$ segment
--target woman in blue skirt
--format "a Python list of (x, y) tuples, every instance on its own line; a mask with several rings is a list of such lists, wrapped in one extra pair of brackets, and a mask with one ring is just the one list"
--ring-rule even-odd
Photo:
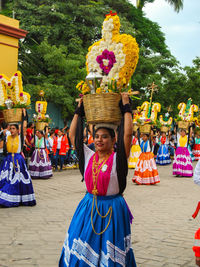
[(126, 185), (126, 178), (128, 169), (127, 160), (130, 151), (132, 136), (132, 115), (128, 95), (125, 93), (122, 94), (122, 108), (123, 116), (118, 133), (118, 137), (117, 152), (112, 151), (116, 140), (113, 126), (106, 124), (96, 125), (94, 140), (96, 153), (83, 144), (83, 117), (84, 111), (83, 106), (80, 102), (73, 119), (70, 129), (70, 138), (73, 144), (75, 142), (79, 159), (79, 167), (85, 181), (87, 192), (85, 196), (81, 201), (78, 206), (73, 217), (65, 239), (59, 263), (59, 267), (71, 266), (82, 267), (95, 266), (122, 267), (120, 266), (136, 267), (133, 251), (131, 245), (131, 239), (130, 224), (133, 218), (129, 209), (122, 195)]
[(23, 134), (19, 134), (19, 124), (11, 124), (10, 131), (11, 135), (8, 135), (5, 141), (4, 146), (4, 150), (7, 154), (2, 163), (0, 167), (0, 206), (7, 207), (15, 207), (21, 205), (28, 206), (32, 206), (36, 205), (35, 197), (32, 184), (31, 178), (29, 173), (24, 159), (21, 153), (22, 148), (24, 139)]
[(162, 132), (161, 135), (161, 144), (158, 150), (156, 160), (156, 164), (163, 165), (167, 165), (171, 163), (171, 161), (169, 149), (169, 142), (165, 132)]

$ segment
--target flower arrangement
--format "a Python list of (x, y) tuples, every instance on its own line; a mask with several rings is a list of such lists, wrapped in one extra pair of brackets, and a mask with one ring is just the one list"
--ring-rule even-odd
[[(126, 89), (132, 75), (135, 70), (138, 61), (139, 55), (139, 50), (138, 45), (136, 41), (132, 36), (125, 34), (120, 34), (120, 20), (116, 13), (112, 13), (112, 11), (108, 14), (107, 14), (102, 27), (102, 39), (90, 46), (86, 58), (86, 63), (87, 73), (91, 73), (91, 70), (96, 72), (100, 75), (102, 75), (101, 83), (97, 87), (96, 93), (120, 92), (126, 88)], [(83, 83), (76, 85), (80, 91), (80, 85), (83, 94), (90, 93), (90, 88), (86, 87), (86, 83), (82, 82)]]
[(36, 101), (35, 106), (35, 110), (37, 113), (38, 114), (33, 114), (33, 118), (34, 122), (41, 122), (50, 123), (51, 121), (51, 120), (48, 114), (46, 114), (47, 108), (47, 101), (46, 101), (42, 99), (44, 96), (44, 92), (42, 89), (39, 93), (39, 94), (41, 98), (41, 100), (40, 101)]
[(9, 79), (6, 75), (2, 74), (0, 76), (0, 107), (1, 109), (14, 108), (27, 108), (30, 104), (30, 95), (27, 93), (23, 91), (22, 75), (20, 71), (18, 71)]

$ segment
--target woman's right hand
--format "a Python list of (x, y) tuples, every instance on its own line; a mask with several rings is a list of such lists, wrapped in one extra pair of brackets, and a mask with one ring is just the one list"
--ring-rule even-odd
[(81, 107), (81, 105), (83, 102), (83, 98), (82, 96), (79, 100), (78, 107)]

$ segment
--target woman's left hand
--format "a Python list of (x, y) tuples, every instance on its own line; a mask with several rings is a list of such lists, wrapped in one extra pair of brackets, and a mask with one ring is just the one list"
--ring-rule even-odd
[(129, 96), (127, 92), (122, 92), (124, 93), (121, 93), (122, 100), (122, 104), (125, 105), (130, 103), (129, 98)]

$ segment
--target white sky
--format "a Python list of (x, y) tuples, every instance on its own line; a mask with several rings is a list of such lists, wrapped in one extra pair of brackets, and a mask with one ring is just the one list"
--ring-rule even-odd
[[(192, 60), (196, 58), (196, 56), (200, 56), (200, 0), (184, 0), (184, 5), (183, 9), (178, 13), (174, 11), (173, 7), (169, 5), (167, 1), (163, 0), (155, 0), (155, 2), (147, 4), (143, 10), (146, 16), (153, 21), (158, 23), (161, 27), (162, 32), (165, 34), (166, 42), (171, 52), (180, 62), (182, 66), (186, 65), (191, 66), (192, 64)], [(130, 0), (135, 6), (136, 0)]]

